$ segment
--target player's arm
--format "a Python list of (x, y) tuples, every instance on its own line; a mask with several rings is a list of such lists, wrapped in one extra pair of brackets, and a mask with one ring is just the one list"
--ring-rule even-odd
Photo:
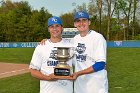
[(93, 65), (88, 68), (85, 69), (80, 71), (76, 72), (72, 75), (75, 80), (78, 76), (80, 76), (81, 75), (93, 73), (104, 69), (105, 67), (105, 62), (101, 61), (102, 62), (97, 62)]
[(73, 74), (74, 79), (76, 79), (78, 76), (86, 74), (94, 73), (95, 71), (95, 73), (99, 71), (104, 69), (106, 64), (105, 60), (106, 62), (106, 48), (107, 44), (106, 46), (106, 41), (102, 35), (100, 35), (97, 39), (98, 43), (96, 45), (97, 47), (95, 53), (97, 54), (96, 59), (97, 60), (97, 59), (100, 61), (95, 61), (97, 62), (91, 66), (90, 67), (83, 70), (77, 72)]
[(51, 81), (56, 80), (53, 75), (54, 74), (46, 75), (43, 74), (39, 71), (34, 69), (30, 69), (31, 75), (36, 78), (40, 80), (44, 80)]

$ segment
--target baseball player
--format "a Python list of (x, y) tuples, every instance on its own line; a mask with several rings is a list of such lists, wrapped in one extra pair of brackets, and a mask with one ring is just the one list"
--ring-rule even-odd
[[(74, 80), (75, 78), (74, 87), (74, 93), (108, 93), (108, 86), (107, 71), (105, 70), (106, 60), (106, 47), (107, 49), (106, 41), (102, 35), (93, 30), (89, 30), (89, 25), (91, 24), (90, 22), (89, 15), (88, 13), (83, 11), (78, 11), (80, 12), (76, 12), (74, 16), (74, 26), (78, 29), (79, 33), (79, 35), (76, 35), (73, 40), (73, 45), (75, 48), (75, 55), (73, 63), (75, 66), (75, 73), (72, 74), (73, 78)], [(47, 41), (47, 39), (43, 39), (40, 44), (44, 44), (45, 41)]]
[(76, 12), (74, 16), (74, 26), (78, 29), (79, 33), (79, 34), (74, 37), (74, 46), (76, 49), (76, 55), (74, 63), (75, 65), (75, 73), (73, 73), (73, 78), (75, 79), (74, 86), (74, 93), (108, 93), (108, 86), (107, 71), (103, 68), (105, 68), (106, 60), (106, 50), (107, 44), (106, 46), (106, 41), (102, 35), (93, 30), (89, 30), (89, 25), (91, 24), (88, 13), (83, 11), (78, 11), (80, 12)]
[[(47, 44), (43, 45), (45, 46), (39, 45), (36, 47), (32, 57), (31, 62), (29, 67), (31, 71), (32, 76), (40, 80), (40, 93), (69, 93), (73, 93), (73, 82), (69, 80), (57, 80), (54, 75), (54, 68), (58, 63), (58, 61), (54, 56), (56, 52), (56, 51), (58, 49), (53, 47), (59, 46), (63, 46), (69, 44), (66, 40), (61, 38), (61, 34), (63, 29), (61, 19), (58, 17), (54, 16), (48, 19), (48, 29), (50, 33), (51, 37), (46, 41), (44, 42)], [(71, 67), (72, 66), (72, 62), (69, 61), (68, 63)]]

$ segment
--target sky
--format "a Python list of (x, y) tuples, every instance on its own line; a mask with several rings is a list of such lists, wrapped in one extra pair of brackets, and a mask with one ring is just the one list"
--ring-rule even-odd
[(30, 6), (34, 9), (38, 9), (39, 10), (42, 8), (40, 7), (45, 7), (45, 10), (46, 8), (49, 12), (50, 13), (53, 15), (58, 16), (62, 15), (61, 14), (70, 12), (78, 5), (82, 5), (84, 3), (88, 4), (91, 0), (10, 0), (15, 2), (24, 1), (28, 1)]

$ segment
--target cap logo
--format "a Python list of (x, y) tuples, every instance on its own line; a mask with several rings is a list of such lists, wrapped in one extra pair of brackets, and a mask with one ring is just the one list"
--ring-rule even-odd
[(81, 16), (83, 16), (85, 14), (81, 12), (77, 13)]
[(53, 18), (52, 17), (52, 21), (57, 22), (57, 19)]

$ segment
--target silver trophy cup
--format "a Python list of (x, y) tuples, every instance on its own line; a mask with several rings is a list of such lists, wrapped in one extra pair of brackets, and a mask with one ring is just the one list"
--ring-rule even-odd
[(71, 48), (67, 47), (57, 47), (57, 50), (56, 59), (59, 61), (57, 65), (54, 69), (54, 75), (59, 76), (69, 76), (71, 72), (71, 68), (67, 63), (67, 62), (70, 58), (70, 52), (69, 54), (70, 50), (69, 49)]

